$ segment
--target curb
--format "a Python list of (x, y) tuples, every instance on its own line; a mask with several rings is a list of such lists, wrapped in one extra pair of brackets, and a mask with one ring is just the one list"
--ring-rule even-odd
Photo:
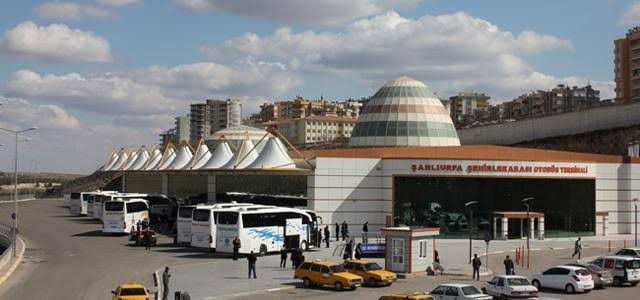
[[(24, 254), (26, 248), (26, 244), (22, 238), (18, 236), (18, 248), (20, 249), (17, 255), (17, 258), (7, 271), (1, 278), (0, 276), (0, 285), (2, 285), (15, 271), (20, 263), (22, 262)], [(19, 247), (21, 243), (22, 247)]]

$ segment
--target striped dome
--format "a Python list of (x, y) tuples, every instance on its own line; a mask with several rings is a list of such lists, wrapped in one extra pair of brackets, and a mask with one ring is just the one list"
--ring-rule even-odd
[(374, 94), (364, 106), (351, 136), (349, 146), (358, 147), (384, 146), (388, 147), (405, 146), (459, 146), (460, 142), (454, 126), (449, 114), (432, 89), (420, 81), (407, 77), (401, 77), (388, 82)]

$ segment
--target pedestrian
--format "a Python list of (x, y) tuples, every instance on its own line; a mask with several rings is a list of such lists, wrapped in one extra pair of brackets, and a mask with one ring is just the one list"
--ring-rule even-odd
[(330, 240), (330, 231), (328, 225), (326, 225), (324, 229), (324, 233), (325, 237), (324, 239), (326, 244), (326, 248), (329, 248)]
[(579, 238), (575, 241), (574, 248), (574, 252), (572, 255), (572, 259), (576, 254), (578, 255), (578, 259), (581, 259), (581, 252), (582, 248), (581, 241), (581, 237), (577, 237)]
[(482, 265), (481, 260), (482, 259), (478, 258), (477, 254), (474, 254), (474, 259), (473, 257), (472, 262), (473, 272), (472, 279), (476, 279), (478, 282), (480, 279), (480, 266)]
[(237, 262), (239, 250), (241, 246), (241, 242), (238, 236), (236, 236), (233, 241), (233, 260)]
[(250, 280), (251, 276), (252, 271), (253, 273), (253, 278), (255, 279), (257, 278), (256, 273), (256, 264), (257, 258), (253, 251), (252, 250), (247, 258), (248, 262), (248, 277)]
[(511, 259), (509, 255), (507, 255), (503, 263), (505, 267), (505, 274), (508, 275), (515, 275), (514, 270), (514, 263), (512, 259)]
[(434, 249), (434, 261), (438, 263), (440, 263), (439, 255), (438, 251)]
[(361, 243), (358, 243), (355, 249), (355, 258), (356, 260), (360, 260), (362, 258), (362, 254)]
[(362, 232), (363, 230), (363, 243), (368, 243), (368, 221), (364, 221), (366, 222), (363, 225)]
[(150, 250), (150, 242), (152, 234), (150, 229), (146, 229), (144, 233), (144, 238), (145, 248), (146, 250)]
[(341, 230), (342, 240), (345, 241), (347, 237), (348, 227), (347, 223), (343, 219), (342, 227), (341, 225)]
[(164, 271), (162, 275), (163, 289), (163, 296), (162, 300), (168, 300), (169, 290), (169, 284), (171, 275), (169, 272), (169, 268), (170, 267), (166, 266)]
[(287, 250), (285, 246), (284, 245), (281, 249), (280, 254), (281, 258), (280, 262), (280, 266), (281, 268), (285, 268), (286, 266), (287, 254)]
[(344, 253), (343, 255), (343, 259), (346, 261), (351, 259), (352, 255), (352, 243), (350, 240), (349, 242), (345, 244)]
[(316, 247), (320, 248), (321, 247), (322, 239), (322, 229), (318, 228), (317, 233), (317, 242)]
[(302, 250), (298, 250), (301, 252), (298, 253), (298, 257), (296, 267), (297, 268), (305, 261), (305, 257), (303, 253), (302, 254)]
[(298, 248), (295, 249), (294, 248), (291, 254), (290, 260), (291, 260), (292, 269), (294, 269), (295, 271), (298, 261), (299, 255)]
[(137, 227), (136, 232), (136, 236), (135, 245), (138, 246), (140, 245), (140, 241), (142, 241), (141, 230), (141, 221), (138, 221), (136, 225)]
[(340, 227), (338, 223), (336, 221), (335, 226), (335, 233), (336, 241), (340, 241), (339, 240)]

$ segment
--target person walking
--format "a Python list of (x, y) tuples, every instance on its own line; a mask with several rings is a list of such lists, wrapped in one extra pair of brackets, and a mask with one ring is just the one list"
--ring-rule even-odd
[(363, 237), (362, 239), (363, 243), (368, 243), (368, 221), (364, 221), (366, 222), (363, 225), (362, 232), (363, 230)]
[(342, 239), (344, 242), (348, 236), (348, 225), (344, 219), (341, 227), (341, 231)]
[(299, 255), (298, 248), (295, 249), (294, 248), (291, 254), (290, 260), (291, 260), (292, 269), (294, 269), (295, 271), (298, 261)]
[(358, 243), (355, 249), (355, 258), (356, 260), (360, 260), (362, 258), (362, 254), (361, 243)]
[(480, 279), (480, 267), (482, 264), (481, 260), (482, 259), (478, 258), (477, 254), (474, 254), (474, 258), (472, 260), (473, 273), (472, 278), (477, 280), (478, 282)]
[(146, 229), (144, 233), (144, 238), (145, 248), (146, 250), (150, 250), (150, 244), (151, 236), (152, 234), (150, 229)]
[(576, 255), (578, 255), (578, 259), (581, 259), (581, 249), (582, 251), (581, 237), (577, 237), (579, 238), (575, 241), (574, 248), (574, 253), (572, 254), (572, 258)]
[(302, 250), (300, 250), (300, 253), (299, 251), (296, 267), (297, 268), (305, 261), (305, 257), (303, 253), (302, 254)]
[(319, 228), (317, 230), (317, 242), (316, 247), (320, 248), (322, 243), (323, 237), (322, 232), (323, 230)]
[(252, 250), (247, 258), (248, 262), (248, 277), (250, 280), (251, 276), (252, 271), (253, 273), (253, 278), (256, 279), (257, 279), (256, 272), (256, 264), (257, 258), (253, 251)]
[(434, 249), (434, 261), (438, 263), (440, 263), (439, 255), (438, 251)]
[(343, 259), (346, 261), (351, 259), (352, 257), (352, 252), (353, 248), (352, 241), (349, 241), (349, 242), (345, 244), (344, 254), (343, 255)]
[(511, 259), (509, 255), (507, 255), (503, 263), (505, 267), (505, 274), (508, 275), (515, 275), (514, 270), (514, 263), (512, 259)]
[(280, 262), (280, 266), (281, 268), (285, 268), (286, 266), (287, 254), (287, 250), (285, 246), (284, 245), (281, 249), (280, 254), (281, 259)]
[(171, 275), (169, 272), (169, 268), (170, 267), (166, 266), (164, 271), (162, 275), (163, 291), (163, 295), (162, 300), (168, 300), (169, 290), (169, 284)]
[(339, 241), (340, 227), (338, 223), (336, 221), (335, 226), (335, 235), (336, 241)]
[(324, 229), (324, 233), (325, 237), (324, 239), (326, 244), (326, 248), (329, 248), (330, 240), (330, 231), (328, 225), (326, 225)]
[(236, 236), (233, 241), (233, 260), (237, 262), (239, 250), (241, 246), (241, 242), (238, 236)]

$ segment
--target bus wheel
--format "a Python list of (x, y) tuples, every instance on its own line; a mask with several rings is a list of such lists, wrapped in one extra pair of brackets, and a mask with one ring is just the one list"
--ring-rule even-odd
[(303, 240), (300, 245), (300, 248), (305, 250), (306, 251), (310, 250), (309, 249), (309, 245), (306, 240)]
[(265, 244), (261, 244), (259, 250), (259, 255), (261, 256), (265, 256), (267, 253), (267, 246)]

